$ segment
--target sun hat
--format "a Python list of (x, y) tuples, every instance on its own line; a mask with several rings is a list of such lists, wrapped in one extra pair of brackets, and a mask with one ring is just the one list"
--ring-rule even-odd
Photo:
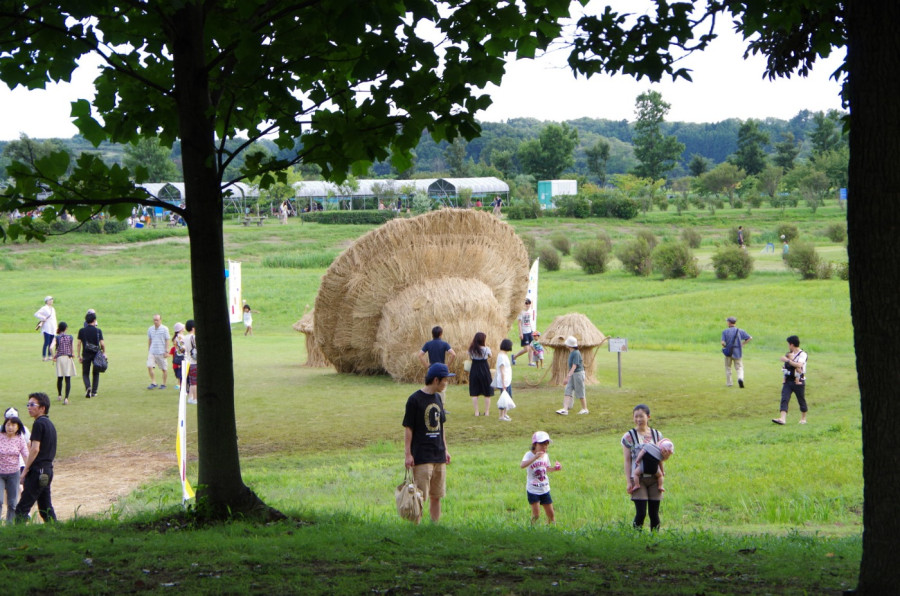
[(548, 433), (544, 431), (536, 431), (532, 437), (532, 443), (539, 443), (548, 442), (553, 443)]
[(45, 304), (46, 303), (50, 301), (54, 299), (53, 298), (52, 296), (46, 296), (44, 300)]
[(184, 324), (177, 322), (174, 326), (174, 330), (176, 333), (184, 330)]
[(11, 407), (6, 410), (4, 417), (7, 419), (18, 417), (18, 411), (13, 407)]
[(578, 343), (577, 339), (573, 336), (570, 336), (566, 338), (565, 342), (565, 346), (572, 348), (576, 348), (578, 347)]
[(661, 449), (665, 448), (670, 451), (674, 454), (675, 448), (674, 450), (674, 445), (670, 439), (664, 438), (659, 441), (658, 446)]
[(441, 378), (452, 377), (456, 376), (455, 374), (450, 372), (446, 364), (442, 363), (435, 363), (430, 365), (427, 372), (426, 377), (431, 378)]

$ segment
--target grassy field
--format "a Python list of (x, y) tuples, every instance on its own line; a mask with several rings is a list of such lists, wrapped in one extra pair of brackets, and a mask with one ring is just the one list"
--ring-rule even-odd
[[(251, 229), (226, 225), (226, 256), (243, 262), (244, 294), (255, 310), (253, 337), (234, 336), (237, 422), (245, 481), (268, 502), (290, 515), (293, 522), (262, 528), (242, 523), (189, 531), (159, 521), (181, 506), (175, 470), (154, 478), (95, 521), (79, 519), (55, 528), (7, 528), (26, 549), (0, 554), (0, 564), (22, 571), (28, 590), (102, 593), (172, 589), (211, 593), (289, 593), (302, 584), (309, 593), (487, 593), (825, 593), (854, 586), (860, 550), (862, 492), (859, 401), (854, 369), (847, 283), (838, 280), (802, 281), (782, 267), (780, 255), (760, 255), (761, 243), (750, 245), (758, 270), (747, 280), (716, 280), (708, 266), (697, 280), (638, 279), (617, 270), (587, 277), (566, 257), (559, 272), (542, 272), (539, 323), (544, 328), (557, 314), (584, 312), (605, 334), (629, 338), (629, 352), (623, 355), (623, 388), (617, 387), (616, 355), (599, 353), (598, 385), (587, 389), (591, 416), (556, 417), (563, 393), (534, 368), (515, 367), (513, 423), (473, 417), (466, 388), (455, 386), (448, 392), (448, 440), (453, 457), (441, 528), (410, 527), (393, 512), (392, 488), (402, 476), (402, 407), (415, 385), (400, 385), (387, 378), (340, 375), (329, 369), (306, 369), (302, 336), (289, 328), (313, 301), (325, 264), (367, 228), (292, 223)], [(55, 392), (53, 371), (38, 356), (40, 341), (31, 316), (47, 293), (54, 295), (60, 317), (76, 325), (88, 307), (97, 309), (110, 352), (111, 371), (102, 377), (100, 398), (51, 409), (60, 434), (60, 475), (69, 459), (127, 450), (153, 459), (171, 456), (176, 414), (176, 392), (147, 391), (145, 331), (154, 312), (161, 312), (167, 325), (190, 317), (186, 234), (159, 230), (104, 237), (69, 235), (42, 244), (0, 246), (0, 284), (5, 308), (0, 313), (0, 368), (7, 405), (23, 406), (28, 391)], [(843, 217), (837, 209), (821, 209), (813, 218), (807, 209), (740, 212), (651, 213), (629, 222), (554, 219), (511, 223), (542, 242), (562, 230), (576, 242), (603, 229), (618, 243), (642, 228), (673, 239), (687, 221), (705, 237), (697, 255), (704, 264), (730, 228), (741, 223), (758, 239), (788, 220), (830, 260), (846, 260), (845, 250), (822, 237), (825, 227)], [(624, 489), (620, 437), (630, 426), (631, 408), (642, 401), (652, 406), (653, 421), (678, 447), (667, 471), (662, 534), (636, 539), (629, 525), (633, 510)], [(550, 455), (565, 467), (551, 479), (558, 522), (556, 528), (530, 527), (518, 463), (538, 428), (555, 438)], [(798, 426), (795, 403), (784, 428), (768, 422), (777, 412), (784, 338), (795, 332), (810, 353), (809, 380), (810, 425)], [(718, 337), (730, 313), (755, 337), (745, 352), (747, 389), (725, 389)], [(51, 556), (60, 570), (49, 577), (39, 572), (40, 562)]]

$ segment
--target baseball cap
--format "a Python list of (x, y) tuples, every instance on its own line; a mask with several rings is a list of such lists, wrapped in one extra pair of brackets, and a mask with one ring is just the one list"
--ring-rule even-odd
[(565, 342), (565, 346), (573, 348), (577, 348), (578, 347), (578, 343), (577, 339), (573, 336), (570, 336), (566, 338)]
[(427, 372), (426, 377), (431, 378), (441, 378), (452, 377), (456, 376), (455, 374), (450, 372), (446, 364), (442, 363), (435, 363), (430, 365)]
[(532, 437), (532, 443), (539, 443), (548, 442), (553, 443), (548, 433), (544, 431), (536, 431)]
[(7, 419), (18, 417), (18, 411), (13, 407), (11, 407), (6, 410), (4, 417)]
[(725, 320), (729, 323), (736, 323), (737, 319), (733, 316), (730, 316)]

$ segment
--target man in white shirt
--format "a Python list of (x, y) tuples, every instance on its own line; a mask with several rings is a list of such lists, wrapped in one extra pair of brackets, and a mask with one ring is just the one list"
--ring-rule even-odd
[[(169, 344), (171, 338), (167, 327), (161, 324), (161, 316), (157, 313), (153, 318), (153, 323), (148, 330), (148, 351), (147, 366), (151, 384), (146, 388), (150, 390), (158, 388), (165, 389), (167, 381), (167, 355)], [(154, 368), (157, 367), (162, 371), (162, 384), (158, 386), (155, 382)]]

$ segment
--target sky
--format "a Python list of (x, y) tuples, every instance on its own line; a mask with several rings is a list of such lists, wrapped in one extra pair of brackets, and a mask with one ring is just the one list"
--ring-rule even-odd
[[(743, 60), (744, 43), (739, 35), (724, 27), (719, 27), (719, 37), (706, 51), (693, 54), (678, 64), (690, 69), (693, 81), (650, 83), (646, 79), (639, 82), (625, 76), (596, 75), (589, 79), (575, 77), (565, 64), (566, 52), (558, 49), (536, 59), (508, 63), (506, 75), (500, 87), (491, 86), (484, 90), (493, 98), (493, 104), (478, 116), (480, 120), (494, 122), (523, 117), (559, 122), (583, 117), (633, 121), (636, 96), (650, 89), (659, 91), (671, 107), (666, 119), (670, 121), (699, 122), (717, 122), (730, 118), (746, 119), (791, 118), (801, 110), (824, 111), (841, 108), (839, 84), (829, 78), (845, 58), (843, 50), (816, 64), (809, 76), (771, 81), (762, 78), (765, 62), (760, 56)], [(49, 86), (47, 90), (27, 91), (21, 88), (11, 91), (0, 83), (0, 140), (16, 139), (22, 132), (33, 138), (68, 137), (78, 133), (70, 118), (70, 101), (92, 97), (93, 67), (83, 67), (75, 71), (72, 83)], [(598, 11), (607, 4), (619, 4), (631, 12), (638, 12), (644, 0), (590, 2), (585, 10)]]

